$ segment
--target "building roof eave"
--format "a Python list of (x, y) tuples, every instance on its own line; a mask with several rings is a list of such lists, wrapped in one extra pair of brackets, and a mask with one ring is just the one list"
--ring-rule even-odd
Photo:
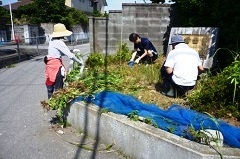
[(104, 6), (108, 6), (107, 1), (106, 0), (102, 0), (104, 5)]

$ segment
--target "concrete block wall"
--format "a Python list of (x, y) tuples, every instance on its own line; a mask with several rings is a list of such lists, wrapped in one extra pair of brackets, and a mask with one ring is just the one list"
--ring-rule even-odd
[(55, 24), (51, 23), (41, 23), (40, 27), (42, 28), (42, 32), (43, 32), (45, 36), (50, 35), (53, 31), (53, 25)]
[[(138, 33), (141, 37), (146, 37), (154, 44), (156, 48), (159, 53), (163, 53), (163, 39), (164, 35), (167, 31), (170, 21), (170, 14), (169, 10), (171, 5), (155, 4), (143, 4), (127, 3), (122, 4), (122, 11), (110, 10), (109, 13), (109, 18), (90, 18), (89, 24), (90, 28), (90, 52), (100, 52), (106, 54), (115, 54), (118, 46), (122, 43), (126, 43), (130, 49), (133, 49), (133, 45), (128, 38), (131, 33), (134, 32)], [(92, 36), (95, 35), (95, 37)]]
[(121, 27), (123, 26), (122, 23), (123, 18), (122, 17), (122, 11), (114, 10), (113, 10), (109, 13), (108, 32), (108, 37), (109, 41), (108, 46), (109, 53), (116, 53), (117, 47), (121, 45), (121, 42), (123, 42), (122, 37), (125, 27)]
[(108, 26), (108, 18), (102, 17), (91, 17), (93, 18), (89, 18), (89, 34), (90, 50), (91, 54), (93, 52), (105, 53), (109, 50), (106, 49), (108, 45)]
[(133, 44), (129, 42), (128, 38), (130, 34), (130, 33), (134, 32), (138, 33), (141, 37), (147, 37), (153, 44), (156, 48), (159, 53), (163, 53), (163, 37), (165, 33), (170, 22), (169, 16), (170, 16), (169, 10), (170, 6), (171, 5), (149, 4), (123, 4), (123, 31), (124, 29), (123, 36), (123, 41), (128, 43), (129, 44), (127, 45), (133, 49)]
[(52, 34), (53, 30), (53, 28), (54, 24), (52, 23), (41, 23), (40, 28), (39, 26), (40, 30), (40, 36), (45, 36), (46, 37), (45, 41), (46, 39), (45, 43), (48, 43), (50, 40), (50, 34)]

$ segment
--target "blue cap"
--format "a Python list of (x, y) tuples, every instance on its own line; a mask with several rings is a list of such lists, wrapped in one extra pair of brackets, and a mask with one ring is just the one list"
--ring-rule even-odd
[(171, 45), (177, 43), (185, 43), (185, 41), (184, 41), (182, 36), (177, 34), (176, 34), (171, 37), (171, 41), (169, 45)]

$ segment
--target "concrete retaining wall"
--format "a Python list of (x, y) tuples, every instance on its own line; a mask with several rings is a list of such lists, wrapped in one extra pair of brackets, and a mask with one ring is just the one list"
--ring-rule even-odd
[[(97, 106), (91, 105), (87, 105), (82, 102), (79, 103), (77, 102), (70, 107), (68, 111), (67, 121), (75, 128), (80, 129), (86, 134), (91, 137), (99, 141), (100, 143), (109, 144), (115, 143), (121, 150), (131, 158), (136, 159), (219, 159), (220, 155), (214, 150), (206, 145), (199, 144), (185, 139), (175, 135), (154, 127), (141, 122), (137, 122), (129, 120), (126, 116), (122, 115), (115, 114), (110, 112), (101, 114), (99, 114)], [(228, 148), (221, 148), (223, 155), (224, 159), (235, 159), (240, 158), (240, 149)]]

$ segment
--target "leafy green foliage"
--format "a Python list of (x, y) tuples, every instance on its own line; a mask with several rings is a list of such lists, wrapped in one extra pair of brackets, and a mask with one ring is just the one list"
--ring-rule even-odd
[[(162, 63), (157, 63), (153, 65), (134, 65), (131, 69), (128, 65), (129, 55), (131, 56), (127, 47), (125, 43), (121, 48), (120, 45), (116, 55), (106, 56), (102, 54), (97, 53), (93, 53), (88, 56), (86, 68), (82, 75), (79, 77), (79, 69), (71, 71), (67, 76), (64, 85), (64, 89), (59, 91), (55, 92), (51, 99), (45, 102), (42, 102), (42, 106), (46, 109), (55, 109), (59, 111), (58, 115), (60, 119), (63, 118), (59, 115), (63, 115), (68, 103), (73, 99), (76, 98), (76, 94), (80, 95), (90, 96), (103, 90), (107, 90), (119, 92), (141, 98), (143, 102), (157, 103), (154, 100), (159, 97), (153, 94), (155, 91), (150, 90), (150, 87), (153, 88), (159, 79), (159, 69)], [(146, 119), (146, 123), (157, 126), (155, 122), (150, 120)], [(140, 97), (140, 94), (145, 96)], [(79, 88), (78, 85), (83, 86)]]
[[(77, 62), (73, 62), (73, 66), (72, 66), (73, 68), (71, 69), (73, 69), (67, 76), (65, 80), (65, 81), (66, 86), (69, 82), (73, 82), (76, 81), (81, 78), (80, 71), (80, 67), (78, 63)], [(80, 52), (76, 52), (78, 53), (75, 53), (75, 57), (80, 60), (82, 57), (81, 53)]]
[(53, 110), (57, 110), (57, 114), (61, 122), (65, 121), (64, 120), (63, 118), (64, 114), (64, 111), (67, 106), (67, 105), (71, 100), (80, 95), (83, 94), (83, 93), (85, 89), (84, 84), (83, 86), (82, 82), (73, 82), (75, 83), (71, 83), (69, 86), (59, 90), (53, 94), (51, 98), (49, 99), (48, 103), (49, 107), (53, 109)]
[(80, 78), (79, 73), (80, 73), (80, 69), (75, 69), (71, 71), (67, 76), (65, 80), (65, 83), (73, 82), (79, 79)]
[(103, 15), (100, 11), (93, 11), (93, 13), (91, 15), (94, 17), (108, 17), (108, 13), (105, 12)]
[(97, 73), (95, 71), (91, 71), (86, 73), (84, 78), (82, 80), (85, 86), (92, 92), (96, 91), (109, 90), (114, 91), (118, 91), (122, 90), (121, 84), (120, 84), (123, 80), (124, 79), (120, 77), (118, 73), (114, 72), (101, 72), (101, 71)]
[(176, 129), (176, 127), (167, 127), (167, 128), (170, 133), (174, 133), (174, 132)]
[(103, 54), (98, 53), (94, 53), (89, 55), (87, 60), (86, 62), (86, 66), (90, 67), (91, 68), (96, 68), (104, 66), (104, 59), (105, 59)]
[(68, 14), (67, 9), (65, 5), (65, 1), (63, 0), (35, 0), (34, 2), (27, 5), (21, 6), (18, 8), (17, 13), (17, 17), (20, 18), (21, 18), (22, 15), (26, 15), (28, 18), (28, 22), (32, 23), (33, 24), (47, 23), (49, 22), (56, 23), (58, 22), (67, 23), (67, 16)]
[(119, 61), (120, 63), (120, 61), (123, 62), (129, 61), (130, 57), (131, 59), (131, 54), (129, 48), (127, 47), (127, 43), (123, 43), (118, 46), (116, 58), (118, 62)]
[(73, 8), (67, 8), (65, 5), (65, 0), (35, 0), (34, 2), (27, 5), (21, 6), (17, 9), (17, 14), (16, 12), (15, 16), (20, 22), (25, 23), (37, 24), (44, 23), (62, 23), (66, 25), (69, 29), (72, 25), (77, 24), (88, 24), (88, 19), (87, 15), (80, 11), (78, 11)]
[(217, 117), (230, 117), (232, 116), (240, 120), (240, 111), (239, 106), (240, 98), (240, 61), (234, 61), (230, 66), (226, 67), (223, 71), (219, 73), (215, 76), (211, 76), (206, 79), (202, 79), (202, 80), (198, 82), (201, 84), (192, 94), (188, 96), (188, 102), (192, 109), (194, 109), (201, 112), (207, 112), (216, 116)]
[(108, 65), (115, 64), (115, 65), (119, 64), (117, 65), (121, 65), (126, 62), (130, 60), (131, 56), (131, 54), (128, 47), (127, 48), (127, 43), (121, 43), (123, 44), (119, 44), (117, 50), (117, 54), (115, 55), (107, 55), (105, 60), (107, 66)]
[(86, 65), (91, 68), (95, 68), (104, 66), (114, 64), (116, 65), (117, 64), (121, 65), (122, 64), (129, 60), (131, 58), (131, 54), (128, 47), (126, 43), (122, 43), (122, 45), (119, 45), (117, 50), (117, 54), (115, 55), (108, 55), (106, 56), (100, 53), (94, 53), (89, 56), (86, 62)]
[(77, 10), (73, 8), (69, 8), (68, 10), (69, 14), (68, 17), (69, 15), (69, 21), (71, 25), (81, 24), (83, 25), (87, 25), (88, 23), (88, 17), (84, 12), (80, 11)]
[[(5, 8), (1, 7), (0, 8), (0, 15), (1, 19), (0, 17), (1, 22), (5, 21), (9, 23), (10, 23), (10, 17), (9, 10), (8, 12)], [(1, 27), (1, 26), (0, 25), (0, 27)]]
[(143, 122), (149, 125), (152, 125), (156, 128), (158, 128), (158, 126), (156, 122), (152, 119), (148, 117), (146, 118), (145, 119), (144, 117)]
[[(187, 132), (191, 137), (192, 135), (193, 140), (199, 143), (200, 143), (202, 139), (206, 139), (207, 137), (207, 135), (202, 132), (198, 130), (195, 130), (193, 126), (192, 127), (188, 127)], [(207, 141), (204, 141), (205, 144)]]
[(138, 111), (136, 110), (132, 111), (131, 113), (127, 114), (128, 118), (130, 118), (130, 120), (137, 121), (139, 120)]

